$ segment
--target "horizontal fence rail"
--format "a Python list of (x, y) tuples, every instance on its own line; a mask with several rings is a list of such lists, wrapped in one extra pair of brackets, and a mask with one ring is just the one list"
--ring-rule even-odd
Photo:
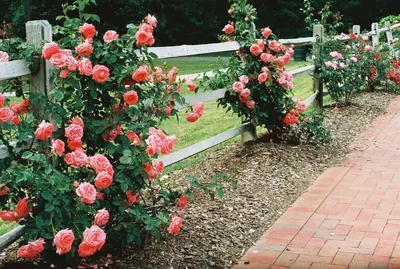
[(249, 130), (251, 123), (245, 123), (241, 125), (210, 138), (202, 141), (180, 150), (174, 152), (168, 155), (164, 156), (160, 158), (164, 163), (165, 166), (168, 166), (206, 150), (224, 142), (241, 134)]
[(13, 61), (0, 63), (0, 81), (14, 78), (22, 76), (29, 75), (32, 73), (31, 71), (24, 60), (15, 60)]
[[(191, 56), (205, 54), (223, 52), (227, 52), (239, 50), (240, 46), (238, 42), (232, 41), (233, 42), (216, 43), (196, 45), (183, 45), (177, 46), (155, 47), (149, 48), (148, 51), (157, 54), (158, 59), (163, 59), (170, 58)], [(301, 37), (303, 38), (287, 39), (280, 39), (279, 42), (285, 45), (290, 45), (292, 44), (300, 46), (303, 45), (311, 45), (317, 42), (315, 37)]]

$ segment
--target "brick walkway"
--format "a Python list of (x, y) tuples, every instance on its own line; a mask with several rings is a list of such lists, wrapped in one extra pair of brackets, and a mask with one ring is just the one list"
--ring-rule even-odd
[(346, 159), (338, 166), (327, 169), (303, 195), (278, 219), (252, 248), (241, 259), (234, 269), (297, 268), (400, 268), (400, 112), (400, 96), (388, 108), (386, 112), (377, 118), (368, 129), (363, 133), (352, 146), (353, 152), (347, 155)]

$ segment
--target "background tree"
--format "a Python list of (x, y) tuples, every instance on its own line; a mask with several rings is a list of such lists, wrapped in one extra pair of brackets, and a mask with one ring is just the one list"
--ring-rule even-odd
[[(214, 42), (218, 42), (217, 36), (222, 33), (221, 30), (228, 17), (229, 0), (213, 0), (98, 0), (98, 6), (92, 7), (90, 12), (101, 15), (102, 21), (100, 30), (113, 29), (119, 32), (125, 32), (126, 24), (139, 21), (149, 12), (157, 16), (159, 23), (157, 30), (157, 45), (196, 44)], [(267, 1), (252, 0), (248, 2), (255, 6), (259, 13), (258, 25), (270, 26), (280, 37), (297, 37), (309, 35), (304, 22), (304, 16), (300, 10), (303, 6), (303, 1), (293, 0), (271, 0)], [(340, 12), (343, 16), (343, 26), (339, 31), (348, 31), (353, 24), (360, 24), (363, 29), (370, 29), (371, 23), (379, 21), (381, 17), (393, 14), (400, 14), (400, 7), (395, 0), (330, 0), (332, 12)], [(14, 32), (21, 37), (25, 35), (24, 24), (26, 20), (26, 0), (0, 0), (0, 21), (14, 24)], [(48, 20), (53, 24), (60, 23), (54, 20), (61, 12), (61, 6), (67, 0), (31, 0), (31, 20), (44, 19)], [(318, 13), (328, 1), (312, 0), (312, 5)]]

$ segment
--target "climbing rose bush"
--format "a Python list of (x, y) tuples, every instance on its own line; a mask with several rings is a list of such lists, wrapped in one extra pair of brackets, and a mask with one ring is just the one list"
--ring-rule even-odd
[(331, 97), (337, 102), (349, 103), (355, 93), (366, 90), (373, 90), (382, 88), (388, 90), (395, 91), (399, 89), (395, 82), (396, 65), (392, 58), (389, 48), (385, 45), (374, 47), (371, 46), (370, 38), (367, 36), (351, 34), (342, 34), (341, 36), (347, 40), (345, 42), (332, 37), (327, 37), (321, 51), (321, 57), (315, 59), (316, 65), (321, 66), (315, 75), (322, 80)]
[[(193, 198), (192, 189), (180, 191), (165, 187), (159, 177), (163, 173), (164, 163), (156, 158), (173, 152), (177, 138), (157, 127), (160, 121), (176, 115), (175, 104), (185, 105), (185, 100), (180, 94), (183, 81), (177, 79), (178, 68), (163, 70), (153, 64), (155, 53), (149, 53), (147, 47), (155, 43), (154, 31), (158, 20), (150, 14), (138, 25), (128, 24), (127, 33), (118, 33), (112, 30), (102, 33), (98, 32), (93, 21), (100, 21), (96, 15), (85, 13), (84, 8), (89, 1), (79, 1), (64, 6), (64, 15), (58, 18), (64, 20), (64, 26), (54, 27), (55, 41), (44, 43), (41, 56), (53, 66), (52, 87), (46, 94), (32, 93), (19, 104), (11, 104), (0, 93), (0, 139), (9, 156), (0, 160), (1, 175), (0, 196), (1, 209), (0, 218), (4, 221), (14, 221), (25, 226), (25, 233), (17, 253), (21, 258), (30, 259), (49, 254), (57, 254), (70, 259), (75, 256), (88, 257), (102, 250), (105, 245), (122, 246), (135, 242), (140, 245), (145, 232), (150, 232), (159, 238), (161, 229), (177, 236), (184, 222), (180, 213), (188, 204), (188, 197)], [(188, 108), (188, 121), (197, 121), (204, 113), (204, 104), (200, 103)], [(79, 10), (80, 18), (69, 18), (68, 10)], [(7, 60), (7, 53), (1, 52), (2, 62)], [(186, 80), (194, 90), (195, 83)], [(31, 114), (34, 105), (37, 109)], [(9, 141), (16, 141), (15, 146)]]
[(219, 37), (223, 41), (235, 41), (239, 43), (240, 49), (236, 51), (226, 66), (226, 72), (216, 70), (214, 78), (206, 78), (201, 87), (215, 89), (228, 88), (224, 97), (218, 100), (220, 105), (247, 121), (251, 121), (258, 125), (266, 127), (269, 134), (279, 135), (297, 126), (297, 128), (306, 117), (299, 117), (300, 113), (304, 112), (306, 106), (302, 101), (293, 102), (293, 75), (284, 68), (289, 64), (294, 54), (294, 46), (281, 44), (271, 28), (265, 27), (257, 29), (254, 23), (257, 17), (256, 9), (244, 0), (235, 0), (228, 12), (233, 19), (221, 30), (224, 34)]

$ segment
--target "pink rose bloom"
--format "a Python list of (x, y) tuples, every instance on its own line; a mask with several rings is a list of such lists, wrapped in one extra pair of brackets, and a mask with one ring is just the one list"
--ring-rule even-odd
[(101, 209), (103, 210), (98, 210), (94, 220), (95, 225), (99, 226), (103, 226), (107, 224), (108, 221), (110, 216), (108, 211), (105, 209)]
[(141, 24), (139, 27), (139, 31), (143, 31), (147, 33), (152, 34), (153, 32), (153, 27), (151, 25), (145, 24)]
[(24, 259), (33, 259), (37, 258), (44, 249), (45, 242), (43, 238), (39, 238), (38, 240), (29, 242), (27, 243), (29, 244), (21, 246), (18, 250), (18, 256)]
[(245, 88), (240, 94), (240, 96), (245, 98), (249, 96), (251, 92), (250, 91), (248, 88)]
[(145, 24), (141, 24), (139, 27), (139, 29), (135, 35), (136, 41), (137, 46), (140, 47), (141, 45), (152, 46), (154, 43), (154, 38), (152, 34), (153, 32), (153, 28), (151, 25)]
[(92, 184), (85, 182), (86, 183), (81, 183), (76, 189), (76, 193), (80, 198), (83, 203), (92, 204), (95, 202), (97, 193), (95, 188)]
[(126, 193), (127, 200), (125, 201), (130, 205), (132, 205), (138, 202), (139, 193), (137, 193), (134, 195), (132, 194), (132, 190), (128, 190)]
[(135, 105), (137, 103), (138, 99), (138, 95), (136, 91), (130, 90), (132, 91), (129, 91), (125, 93), (124, 92), (123, 98), (124, 96), (124, 100), (127, 105)]
[(289, 48), (287, 51), (287, 53), (291, 56), (295, 55), (294, 54), (294, 49), (293, 48)]
[(156, 17), (149, 14), (145, 17), (146, 22), (150, 25), (155, 28), (157, 27), (157, 21)]
[(61, 70), (60, 75), (59, 74), (60, 78), (64, 78), (64, 79), (68, 77), (69, 71), (67, 70)]
[(268, 74), (264, 72), (262, 73), (258, 76), (259, 85), (260, 84), (262, 84), (266, 82), (269, 78), (269, 74)]
[(263, 51), (261, 49), (257, 44), (253, 44), (250, 48), (250, 52), (255, 56), (260, 56), (258, 55), (262, 54)]
[(369, 37), (367, 36), (362, 36), (362, 38), (364, 41), (368, 41), (369, 39)]
[(355, 63), (359, 60), (357, 58), (353, 56), (352, 58), (351, 56), (351, 61)]
[(7, 52), (1, 51), (0, 52), (0, 63), (3, 62), (7, 62), (9, 61), (9, 57)]
[(83, 242), (84, 242), (88, 245), (94, 247), (96, 247), (97, 250), (100, 250), (103, 246), (106, 240), (106, 233), (99, 227), (95, 225), (94, 225), (90, 228), (86, 228), (83, 234)]
[(240, 93), (244, 88), (244, 84), (241, 82), (235, 82), (232, 87), (233, 87), (233, 90), (238, 93)]
[(296, 97), (293, 97), (292, 100), (295, 104), (296, 102), (296, 104), (300, 102), (300, 99)]
[(43, 46), (42, 51), (42, 56), (43, 58), (48, 60), (49, 59), (55, 54), (60, 52), (60, 50), (59, 45), (54, 42), (50, 42), (52, 43), (47, 43)]
[(65, 136), (69, 139), (67, 140), (76, 141), (80, 141), (83, 136), (83, 127), (80, 125), (76, 124), (72, 124), (65, 128)]
[(339, 64), (340, 69), (341, 68), (345, 68), (346, 66), (346, 64), (342, 62)]
[(336, 51), (331, 52), (329, 53), (331, 57), (335, 57), (333, 58), (337, 57), (338, 52)]
[(108, 31), (104, 34), (103, 39), (105, 43), (110, 43), (118, 39), (119, 37), (119, 36), (116, 31), (110, 30)]
[(305, 111), (306, 109), (307, 108), (305, 103), (304, 102), (300, 102), (298, 103), (297, 104), (296, 109), (301, 112)]
[(226, 32), (224, 33), (228, 35), (229, 35), (233, 33), (235, 29), (234, 28), (231, 24), (227, 24), (227, 26), (226, 24), (222, 31)]
[(96, 246), (92, 246), (88, 245), (84, 240), (79, 246), (78, 251), (78, 255), (81, 257), (87, 257), (92, 255), (97, 251), (97, 247)]
[(93, 38), (96, 32), (96, 31), (95, 27), (91, 24), (88, 24), (86, 23), (82, 26), (81, 26), (78, 28), (79, 32), (83, 34), (85, 38)]
[(251, 109), (255, 107), (255, 101), (253, 100), (251, 100), (247, 102), (246, 105), (249, 109)]
[(266, 38), (267, 38), (272, 34), (272, 30), (268, 27), (266, 28), (261, 29), (263, 37)]
[(6, 211), (8, 210), (3, 210), (1, 211), (0, 212), (0, 219), (3, 221), (17, 221), (18, 216), (16, 212)]
[(281, 50), (281, 44), (275, 40), (271, 40), (273, 41), (269, 41), (269, 49), (270, 49), (276, 52), (280, 52)]
[[(46, 122), (43, 120), (38, 127), (35, 132), (35, 137), (39, 140), (46, 140), (50, 138), (54, 130), (54, 126), (50, 123)], [(1, 115), (1, 111), (0, 114)], [(0, 117), (1, 120), (1, 116)]]
[(74, 72), (75, 71), (78, 69), (78, 62), (74, 57), (70, 56), (68, 56), (67, 59), (66, 63), (68, 71)]
[(65, 144), (62, 140), (58, 139), (54, 140), (52, 140), (52, 150), (59, 156), (61, 156), (65, 151)]
[(62, 68), (66, 66), (68, 57), (65, 54), (61, 53), (56, 53), (51, 56), (50, 61), (51, 64), (57, 67)]
[(262, 40), (258, 39), (257, 42), (257, 44), (262, 51), (264, 51), (265, 47), (265, 42)]
[(345, 45), (345, 49), (348, 50), (352, 49), (351, 48), (351, 46), (349, 45)]
[(0, 184), (0, 196), (8, 195), (6, 194), (10, 191), (8, 187), (3, 184)]
[(65, 162), (69, 165), (70, 165), (74, 168), (79, 168), (85, 166), (87, 162), (88, 158), (84, 151), (82, 150), (77, 150), (70, 153), (67, 153), (65, 157)]
[(196, 113), (192, 112), (188, 112), (186, 115), (186, 119), (187, 121), (192, 123), (195, 122), (199, 119), (199, 115)]
[(132, 75), (132, 79), (138, 83), (143, 81), (146, 80), (146, 79), (148, 75), (147, 66), (145, 65), (141, 65)]
[(75, 239), (75, 237), (73, 231), (68, 229), (65, 229), (61, 230), (55, 235), (54, 240), (53, 240), (56, 247), (57, 248), (56, 253), (60, 255), (67, 253), (71, 251), (72, 245)]
[(367, 52), (370, 52), (374, 50), (374, 47), (373, 47), (369, 45), (368, 44), (365, 48), (366, 53)]
[(176, 216), (175, 215), (172, 219), (172, 221), (168, 229), (168, 232), (173, 235), (177, 235), (180, 231), (182, 224), (182, 219), (180, 217)]
[(196, 88), (196, 84), (188, 77), (186, 77), (185, 76), (184, 81), (188, 87), (188, 88), (190, 92), (194, 92)]
[(4, 107), (0, 108), (0, 123), (2, 123), (12, 121), (13, 117), (14, 119), (14, 114), (13, 110), (7, 107)]
[(81, 44), (76, 47), (75, 48), (76, 53), (82, 57), (84, 57), (88, 56), (93, 52), (93, 48), (91, 44), (84, 42), (86, 43)]
[(267, 53), (262, 53), (260, 57), (263, 62), (267, 63), (276, 61), (276, 57), (271, 54)]
[(92, 75), (92, 64), (90, 60), (86, 58), (82, 58), (78, 63), (79, 70), (81, 75), (85, 75), (90, 76)]
[(161, 82), (163, 77), (163, 71), (161, 67), (156, 66), (155, 69), (155, 73), (157, 80), (157, 81)]
[(1, 92), (0, 95), (0, 108), (2, 108), (4, 106), (5, 100), (4, 96)]
[(95, 187), (100, 189), (104, 189), (109, 187), (112, 183), (113, 181), (113, 177), (107, 172), (103, 171), (98, 174), (97, 175), (94, 181)]
[(172, 67), (172, 69), (168, 72), (167, 77), (170, 83), (174, 83), (176, 82), (177, 74), (179, 70), (177, 67)]
[(106, 66), (102, 65), (96, 65), (93, 67), (92, 74), (92, 79), (99, 83), (102, 83), (106, 81), (109, 77), (109, 70)]
[(163, 172), (164, 168), (164, 164), (162, 160), (154, 160), (153, 163), (153, 167), (155, 167), (155, 169), (157, 172), (157, 173), (161, 174)]
[(76, 117), (72, 119), (71, 122), (73, 124), (80, 125), (78, 126), (84, 127), (84, 123), (82, 119), (80, 117)]
[(140, 144), (140, 139), (136, 133), (132, 131), (127, 131), (125, 134), (131, 143), (132, 142), (135, 146), (139, 146)]
[(112, 177), (113, 175), (112, 171), (111, 173), (112, 166), (108, 159), (104, 156), (100, 154), (97, 154), (89, 158), (89, 166), (98, 174), (103, 171), (108, 172)]
[(245, 86), (249, 81), (249, 77), (245, 75), (243, 75), (239, 77), (239, 81), (242, 82)]
[(195, 113), (199, 115), (200, 118), (203, 114), (205, 106), (203, 102), (199, 102), (194, 106), (193, 110)]

